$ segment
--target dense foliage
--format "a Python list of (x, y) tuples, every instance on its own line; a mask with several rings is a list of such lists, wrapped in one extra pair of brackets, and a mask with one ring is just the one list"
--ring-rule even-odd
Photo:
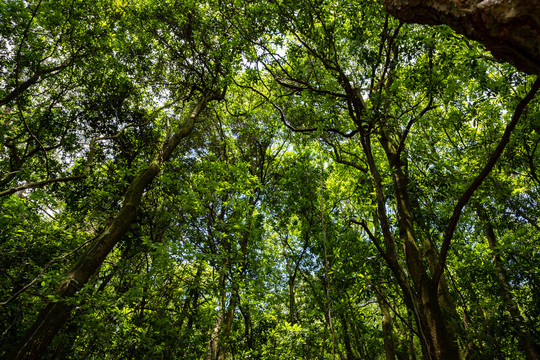
[(0, 358), (19, 359), (504, 359), (538, 359), (540, 341), (540, 100), (536, 95), (540, 81), (492, 58), (481, 46), (445, 27), (424, 27), (402, 23), (386, 13), (379, 2), (326, 0), (247, 2), (240, 0), (201, 1), (107, 0), (11, 0), (0, 3)]

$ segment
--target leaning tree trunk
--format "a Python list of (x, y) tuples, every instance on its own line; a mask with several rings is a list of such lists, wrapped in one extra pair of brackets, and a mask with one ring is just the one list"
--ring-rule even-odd
[(386, 10), (402, 21), (430, 25), (447, 25), (456, 31), (474, 40), (481, 42), (496, 58), (510, 63), (520, 70), (532, 74), (540, 74), (540, 0), (534, 0), (424, 0), (384, 0)]
[(186, 124), (175, 132), (172, 137), (163, 142), (156, 157), (133, 181), (127, 190), (121, 209), (111, 223), (93, 241), (85, 253), (79, 258), (66, 275), (67, 279), (59, 285), (55, 293), (56, 301), (48, 303), (40, 312), (34, 324), (23, 341), (11, 356), (12, 359), (36, 360), (41, 358), (47, 348), (69, 317), (75, 305), (70, 300), (88, 281), (91, 276), (97, 271), (107, 256), (128, 230), (135, 218), (144, 191), (147, 187), (159, 173), (164, 162), (168, 160), (182, 139), (191, 133), (196, 119), (211, 97), (203, 96), (191, 112)]

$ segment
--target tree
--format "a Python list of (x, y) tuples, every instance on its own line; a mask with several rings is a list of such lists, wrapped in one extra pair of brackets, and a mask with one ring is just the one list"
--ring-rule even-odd
[[(421, 27), (390, 16), (398, 2), (320, 0), (251, 2), (237, 1), (104, 1), (90, 5), (79, 1), (11, 1), (0, 6), (1, 72), (0, 99), (0, 207), (0, 358), (222, 359), (235, 358), (272, 359), (434, 359), (537, 358), (539, 343), (540, 255), (538, 251), (539, 129), (538, 80), (492, 59), (481, 46), (446, 27)], [(459, 18), (458, 7), (436, 7), (447, 15), (430, 12), (435, 22), (458, 14), (455, 21), (496, 21), (488, 17)], [(469, 2), (485, 15), (503, 2)], [(434, 1), (416, 5), (415, 11), (436, 5)]]
[[(211, 100), (223, 99), (225, 85), (219, 82), (223, 73), (230, 64), (225, 63), (228, 59), (221, 57), (217, 49), (204, 48), (203, 40), (210, 35), (202, 32), (194, 33), (191, 29), (193, 22), (203, 22), (206, 18), (201, 16), (195, 17), (194, 9), (189, 9), (188, 3), (185, 10), (191, 13), (191, 17), (181, 19), (179, 24), (172, 25), (166, 17), (149, 29), (149, 33), (160, 30), (156, 25), (168, 27), (171, 39), (160, 38), (162, 49), (172, 45), (173, 40), (179, 45), (179, 41), (184, 42), (184, 46), (174, 47), (169, 55), (173, 60), (180, 52), (184, 52), (180, 61), (172, 61), (168, 63), (170, 70), (165, 70), (166, 78), (174, 70), (180, 71), (178, 80), (169, 90), (171, 95), (168, 107), (181, 100), (187, 105), (179, 107), (187, 113), (172, 132), (168, 121), (165, 130), (165, 138), (157, 147), (152, 159), (147, 166), (140, 169), (125, 192), (123, 202), (117, 213), (90, 242), (89, 246), (68, 271), (65, 279), (55, 291), (55, 298), (40, 313), (29, 333), (12, 357), (17, 358), (40, 358), (56, 334), (68, 318), (75, 304), (69, 301), (88, 281), (91, 276), (97, 271), (107, 256), (120, 241), (135, 219), (144, 191), (159, 173), (164, 163), (170, 159), (181, 140), (190, 134), (199, 115)], [(136, 33), (143, 40), (147, 35), (139, 29), (135, 23), (131, 23), (131, 28), (123, 29), (133, 37)], [(133, 6), (136, 15), (154, 11), (158, 9)], [(146, 123), (150, 123), (155, 115), (151, 114), (148, 118), (142, 119)], [(124, 21), (128, 24), (131, 19), (126, 15)], [(39, 2), (33, 15), (39, 12)], [(192, 111), (185, 109), (191, 107)]]
[[(440, 253), (434, 245), (416, 229), (421, 223), (413, 217), (419, 200), (411, 190), (411, 167), (408, 147), (412, 127), (428, 119), (438, 106), (452, 100), (445, 98), (449, 93), (440, 93), (442, 72), (433, 65), (438, 61), (434, 54), (444, 54), (442, 47), (436, 50), (427, 42), (423, 56), (401, 43), (408, 35), (401, 25), (373, 16), (373, 24), (363, 20), (361, 30), (357, 30), (344, 20), (350, 18), (345, 7), (335, 7), (330, 3), (313, 4), (308, 2), (286, 7), (276, 3), (275, 8), (283, 20), (280, 24), (289, 41), (278, 38), (277, 43), (284, 41), (288, 46), (287, 56), (281, 56), (271, 52), (271, 44), (263, 47), (275, 60), (266, 65), (271, 75), (286, 91), (275, 98), (287, 97), (288, 104), (277, 100), (275, 104), (287, 126), (298, 132), (325, 131), (330, 145), (337, 152), (340, 137), (351, 140), (358, 135), (362, 156), (355, 152), (357, 167), (365, 169), (372, 177), (377, 207), (377, 217), (382, 239), (375, 237), (366, 222), (362, 222), (365, 231), (376, 245), (399, 285), (407, 305), (414, 314), (425, 358), (459, 358), (457, 319), (451, 319), (457, 314), (443, 275), (449, 247), (462, 211), (474, 192), (486, 178), (508, 141), (509, 136), (527, 104), (533, 99), (539, 84), (538, 80), (518, 106), (501, 141), (475, 180), (457, 193), (462, 193), (454, 206), (440, 245)], [(344, 56), (358, 51), (343, 39), (354, 39), (355, 30), (368, 41), (364, 34), (379, 34), (371, 48), (380, 50), (370, 59), (361, 55), (355, 62)], [(310, 114), (311, 119), (321, 119), (305, 123), (306, 100), (318, 112)], [(290, 95), (294, 93), (307, 94), (297, 102)], [(399, 66), (406, 58), (414, 59), (415, 63)], [(340, 116), (340, 109), (347, 109), (349, 119)], [(390, 193), (395, 202), (392, 207), (387, 201)], [(370, 13), (365, 3), (362, 9), (364, 14)], [(424, 59), (422, 70), (414, 68)], [(398, 239), (393, 232), (394, 227), (400, 230)], [(403, 254), (399, 248), (399, 243), (403, 244)], [(376, 5), (370, 11), (377, 13)], [(402, 95), (409, 90), (408, 96)]]

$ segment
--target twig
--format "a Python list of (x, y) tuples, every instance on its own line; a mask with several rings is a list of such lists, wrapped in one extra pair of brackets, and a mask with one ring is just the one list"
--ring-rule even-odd
[(93, 159), (95, 148), (95, 144), (97, 141), (110, 140), (117, 138), (128, 128), (137, 126), (142, 127), (146, 125), (152, 121), (158, 112), (173, 105), (177, 100), (162, 106), (155, 110), (154, 111), (146, 122), (134, 124), (128, 124), (124, 126), (114, 135), (105, 137), (95, 137), (90, 141), (90, 145), (88, 161), (83, 174), (79, 175), (50, 179), (28, 183), (18, 186), (10, 188), (0, 192), (0, 197), (12, 194), (19, 191), (32, 188), (39, 188), (49, 184), (61, 182), (65, 182), (79, 180), (87, 177), (93, 164)]
[(9, 299), (5, 301), (0, 303), (0, 307), (6, 305), (15, 299), (21, 294), (34, 284), (49, 267), (53, 264), (70, 256), (95, 239), (97, 236), (86, 241), (70, 252), (66, 253), (59, 257), (51, 260), (44, 266), (38, 275), (29, 283), (23, 287), (13, 295)]

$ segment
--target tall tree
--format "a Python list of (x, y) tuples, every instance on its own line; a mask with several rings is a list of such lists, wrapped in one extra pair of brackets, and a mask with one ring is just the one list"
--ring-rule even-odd
[[(262, 45), (270, 61), (266, 64), (267, 69), (284, 90), (279, 96), (287, 98), (288, 103), (272, 100), (286, 125), (297, 132), (325, 131), (328, 142), (337, 153), (340, 141), (358, 137), (362, 155), (356, 152), (356, 166), (369, 172), (373, 182), (382, 240), (375, 237), (366, 222), (363, 228), (376, 245), (397, 280), (406, 303), (415, 317), (425, 358), (454, 359), (460, 357), (457, 337), (459, 320), (451, 318), (456, 312), (443, 275), (449, 247), (462, 211), (474, 192), (483, 182), (502, 152), (518, 120), (538, 89), (538, 80), (531, 88), (518, 105), (496, 149), (479, 171), (473, 182), (458, 191), (458, 200), (449, 216), (448, 225), (441, 235), (440, 254), (418, 231), (418, 222), (414, 219), (415, 205), (419, 201), (411, 191), (411, 162), (408, 148), (414, 127), (430, 118), (434, 109), (447, 103), (453, 95), (440, 92), (444, 82), (441, 77), (448, 71), (434, 66), (446, 51), (438, 44), (425, 43), (423, 51), (412, 50), (407, 39), (413, 34), (384, 15), (377, 17), (379, 8), (362, 5), (362, 15), (371, 14), (372, 21), (350, 22), (349, 8), (328, 2), (317, 3), (303, 2), (294, 5), (275, 3), (276, 12), (280, 15), (282, 31), (289, 36), (282, 40), (278, 35), (277, 44), (283, 41), (288, 45), (286, 57), (271, 51), (271, 46)], [(371, 43), (372, 58), (359, 51), (358, 38)], [(353, 61), (346, 55), (359, 53), (359, 57)], [(387, 201), (390, 195), (395, 200), (391, 207)], [(378, 34), (376, 38), (366, 38), (367, 33)], [(305, 95), (295, 102), (294, 94)], [(399, 230), (398, 235), (393, 233), (394, 226)], [(310, 103), (311, 111), (304, 105)], [(421, 65), (422, 69), (412, 70)]]
[(247, 2), (240, 0), (210, 1), (86, 1), (16, 0), (0, 4), (0, 124), (0, 266), (0, 358), (58, 358), (313, 359), (431, 359), (536, 358), (540, 310), (539, 195), (539, 81), (497, 61), (480, 46), (446, 27), (423, 27), (394, 18), (424, 12), (431, 22), (447, 20), (463, 28), (468, 23), (517, 28), (519, 59), (529, 58), (525, 32), (533, 29), (534, 12), (521, 16), (526, 3), (498, 1), (385, 2), (324, 0)]
[[(87, 283), (89, 279), (99, 268), (112, 249), (120, 242), (135, 219), (144, 192), (161, 170), (164, 163), (170, 159), (181, 140), (191, 133), (198, 117), (210, 101), (223, 99), (225, 84), (221, 81), (223, 74), (228, 72), (234, 55), (230, 48), (215, 48), (215, 33), (219, 28), (219, 24), (209, 18), (209, 13), (201, 14), (195, 4), (186, 4), (180, 5), (168, 4), (157, 6), (153, 4), (134, 4), (133, 6), (113, 9), (122, 14), (123, 24), (128, 25), (116, 31), (118, 36), (135, 37), (144, 42), (146, 46), (150, 45), (149, 37), (154, 37), (153, 43), (156, 47), (154, 53), (160, 52), (157, 59), (145, 59), (146, 64), (153, 61), (160, 62), (165, 66), (159, 73), (153, 70), (154, 74), (145, 73), (144, 64), (137, 64), (138, 81), (143, 81), (146, 76), (159, 75), (159, 77), (150, 77), (150, 84), (161, 81), (173, 81), (168, 89), (170, 98), (161, 100), (170, 103), (160, 108), (162, 109), (183, 100), (184, 105), (175, 105), (177, 110), (172, 130), (168, 120), (163, 130), (164, 139), (156, 146), (149, 163), (141, 168), (125, 191), (123, 202), (108, 224), (104, 224), (102, 230), (95, 235), (85, 250), (67, 272), (66, 279), (57, 288), (54, 295), (55, 299), (47, 304), (41, 312), (24, 340), (11, 357), (16, 358), (40, 358), (56, 334), (69, 317), (75, 304), (71, 298)], [(161, 13), (163, 6), (168, 10), (145, 27), (141, 27), (139, 22), (142, 17)], [(155, 121), (155, 113), (142, 118), (144, 125)], [(33, 16), (39, 13), (39, 2)], [(224, 57), (221, 51), (229, 52), (228, 57)], [(169, 34), (165, 37), (159, 35), (165, 31)], [(132, 49), (124, 47), (123, 51), (128, 52)]]

